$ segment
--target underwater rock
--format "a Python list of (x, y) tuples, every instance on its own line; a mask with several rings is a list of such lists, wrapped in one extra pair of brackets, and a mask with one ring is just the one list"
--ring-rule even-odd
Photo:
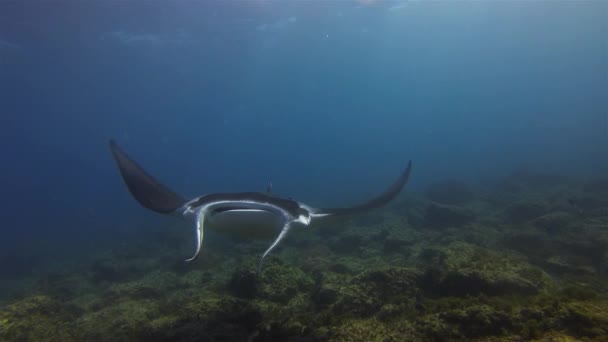
[(435, 202), (443, 204), (454, 205), (464, 204), (474, 199), (475, 196), (466, 183), (455, 180), (448, 180), (431, 184), (427, 189), (426, 194), (429, 199)]
[(433, 203), (428, 206), (426, 212), (424, 220), (426, 226), (438, 229), (450, 227), (459, 227), (467, 224), (475, 220), (475, 214), (470, 210), (462, 207), (442, 205)]
[(338, 292), (331, 288), (326, 287), (322, 287), (313, 297), (314, 304), (318, 311), (326, 308), (332, 304), (335, 303), (338, 297)]
[(608, 217), (608, 206), (606, 207), (600, 207), (584, 212), (584, 216), (587, 217), (595, 218), (600, 217)]
[(304, 342), (322, 342), (330, 340), (326, 333), (311, 330), (306, 326), (298, 322), (283, 321), (276, 322), (276, 321), (264, 325), (255, 331), (254, 335), (248, 339), (248, 341), (255, 342), (285, 341)]
[(0, 310), (0, 341), (78, 341), (81, 333), (77, 324), (75, 324), (75, 320), (79, 313), (75, 309), (66, 307), (59, 302), (47, 296), (32, 296), (16, 302)]
[(300, 268), (306, 273), (314, 273), (322, 271), (320, 270), (325, 270), (329, 267), (332, 259), (327, 256), (334, 255), (333, 254), (329, 247), (325, 245), (317, 243), (317, 244), (310, 247), (306, 249), (306, 253), (302, 253), (299, 260)]
[(373, 226), (378, 225), (384, 222), (385, 220), (384, 216), (377, 214), (366, 214), (362, 215), (358, 215), (355, 219), (354, 217), (354, 223), (359, 226)]
[(349, 267), (349, 266), (342, 263), (334, 263), (329, 266), (328, 270), (339, 274), (348, 274), (352, 272), (352, 271)]
[(562, 252), (567, 252), (577, 256), (591, 260), (602, 260), (604, 256), (608, 255), (608, 236), (598, 235), (600, 236), (592, 235), (586, 236), (582, 234), (577, 234), (574, 236), (561, 236), (558, 240)]
[(340, 237), (330, 240), (328, 246), (334, 251), (338, 253), (349, 254), (357, 253), (363, 244), (363, 237), (359, 235), (354, 235), (350, 235), (340, 236)]
[(601, 208), (605, 208), (608, 207), (608, 196), (604, 196), (596, 194), (588, 194), (578, 197), (573, 197), (568, 200), (569, 204), (579, 211), (586, 215), (591, 211)]
[(588, 182), (583, 185), (582, 190), (587, 193), (596, 194), (608, 194), (608, 179), (596, 179)]
[[(559, 249), (562, 260), (569, 260), (564, 263), (572, 266), (576, 269), (583, 270), (593, 270), (593, 273), (603, 270), (606, 264), (602, 264), (608, 257), (608, 236), (596, 236), (594, 235), (586, 236), (582, 234), (571, 235), (573, 236), (561, 236), (556, 240), (559, 244)], [(549, 266), (555, 266), (554, 264)]]
[(411, 269), (392, 267), (384, 269), (371, 271), (360, 274), (352, 279), (349, 286), (341, 287), (338, 291), (338, 299), (333, 307), (333, 311), (342, 315), (347, 314), (357, 317), (367, 317), (376, 313), (388, 302), (395, 303), (400, 303), (403, 305), (401, 310), (409, 309), (413, 309), (418, 291), (418, 285), (419, 273)]
[(413, 241), (396, 238), (387, 238), (384, 242), (383, 251), (387, 253), (400, 253), (405, 255), (409, 255), (410, 251), (406, 248), (414, 243)]
[(486, 305), (481, 304), (468, 307), (464, 309), (458, 309), (450, 310), (446, 312), (438, 314), (439, 319), (449, 324), (454, 325), (462, 337), (471, 338), (477, 338), (485, 336), (501, 335), (513, 328), (514, 324), (512, 317), (508, 314)]
[(243, 298), (254, 298), (257, 292), (257, 276), (254, 270), (237, 270), (233, 274), (229, 284), (229, 289), (232, 294), (238, 297)]
[(416, 207), (412, 207), (407, 210), (406, 215), (409, 226), (410, 225), (417, 228), (421, 227), (424, 225), (425, 215), (425, 207), (421, 207), (420, 206)]
[(379, 321), (388, 322), (398, 319), (401, 314), (403, 310), (399, 305), (392, 304), (388, 303), (385, 303), (381, 308), (376, 315), (376, 317)]
[(519, 187), (522, 191), (522, 187), (530, 190), (548, 188), (554, 187), (560, 185), (565, 184), (569, 181), (567, 177), (556, 173), (546, 172), (540, 172), (531, 170), (521, 169), (514, 172), (502, 181), (503, 186), (512, 186)]
[(315, 281), (307, 274), (300, 269), (285, 263), (276, 258), (271, 258), (266, 264), (258, 281), (257, 292), (260, 298), (266, 299), (270, 301), (286, 304), (298, 294), (305, 293), (312, 293), (315, 287)]
[(43, 276), (36, 282), (35, 289), (39, 292), (57, 298), (69, 298), (75, 295), (80, 291), (82, 291), (84, 286), (86, 286), (86, 280), (81, 274), (67, 273), (50, 273)]
[(545, 260), (542, 266), (553, 274), (559, 274), (588, 275), (592, 275), (596, 274), (594, 268), (588, 265), (578, 264), (569, 259), (568, 257), (555, 255)]
[(390, 234), (389, 230), (385, 229), (383, 229), (369, 236), (369, 238), (371, 241), (375, 241), (382, 242), (386, 240), (386, 239)]
[(530, 259), (539, 261), (555, 253), (557, 246), (553, 241), (548, 239), (547, 235), (533, 232), (526, 232), (522, 233), (512, 233), (505, 236), (500, 242), (501, 245), (509, 249), (520, 252), (530, 258)]
[(384, 324), (375, 319), (358, 319), (354, 320), (347, 320), (338, 326), (334, 328), (330, 341), (368, 341), (391, 342), (416, 341), (421, 341), (414, 335), (412, 327), (409, 323), (405, 321), (398, 324)]
[(106, 301), (113, 301), (139, 299), (155, 299), (162, 298), (164, 294), (170, 291), (184, 286), (181, 279), (171, 272), (157, 271), (146, 274), (145, 276), (133, 281), (114, 283), (104, 292), (103, 296)]
[(581, 301), (565, 304), (565, 311), (560, 319), (560, 323), (571, 333), (577, 336), (594, 337), (598, 337), (605, 341), (608, 334), (608, 304), (604, 301)]
[(333, 236), (337, 236), (341, 234), (348, 229), (349, 229), (350, 225), (346, 222), (343, 222), (339, 223), (325, 223), (322, 228), (323, 229), (315, 229), (316, 234), (321, 237), (324, 238), (328, 238)]
[(136, 337), (144, 331), (150, 322), (162, 316), (159, 309), (160, 301), (152, 299), (145, 299), (129, 300), (128, 299), (110, 303), (95, 310), (86, 313), (77, 320), (77, 324), (82, 327), (83, 333), (82, 341), (117, 341), (140, 340)]
[(576, 218), (574, 215), (567, 212), (553, 212), (536, 218), (533, 222), (534, 225), (545, 230), (546, 232), (551, 233), (555, 233), (563, 231), (567, 229), (569, 224)]
[(432, 258), (432, 251), (427, 251), (424, 256), (426, 260), (431, 260), (424, 275), (422, 283), (425, 291), (442, 296), (460, 296), (484, 294), (493, 296), (508, 294), (529, 295), (536, 294), (551, 285), (550, 278), (540, 269), (532, 266), (507, 254), (498, 253), (462, 242), (454, 242), (444, 249), (434, 250), (438, 255)]
[(530, 201), (522, 201), (520, 202), (514, 203), (507, 207), (505, 211), (505, 215), (508, 222), (515, 224), (518, 224), (526, 222), (541, 216), (547, 213), (548, 209), (544, 204), (536, 202)]
[(95, 261), (90, 268), (89, 276), (94, 282), (109, 281), (113, 282), (127, 280), (142, 273), (138, 272), (129, 264), (114, 259), (106, 258)]
[[(137, 338), (132, 338), (127, 340), (156, 341), (246, 341), (254, 335), (263, 319), (263, 315), (260, 309), (251, 303), (238, 299), (206, 292), (189, 299), (178, 312), (178, 317), (164, 316), (154, 313), (148, 313), (149, 317), (143, 327), (139, 327)], [(118, 317), (122, 317), (122, 313), (116, 313)]]

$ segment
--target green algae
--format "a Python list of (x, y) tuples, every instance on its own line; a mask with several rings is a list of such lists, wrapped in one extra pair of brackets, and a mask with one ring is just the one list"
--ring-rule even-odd
[(288, 303), (292, 300), (298, 298), (297, 295), (303, 293), (309, 293), (314, 285), (314, 280), (300, 269), (291, 265), (285, 264), (277, 259), (273, 259), (274, 262), (269, 262), (264, 269), (259, 283), (258, 292), (259, 296), (270, 301)]
[(79, 338), (81, 331), (79, 326), (73, 322), (78, 312), (61, 304), (57, 301), (47, 296), (39, 295), (26, 298), (16, 302), (0, 310), (0, 341), (75, 341)]
[(82, 329), (86, 340), (119, 341), (131, 341), (139, 339), (141, 331), (145, 330), (148, 324), (160, 315), (160, 304), (156, 301), (148, 299), (140, 300), (127, 300), (105, 306), (97, 311), (90, 312), (82, 316), (77, 322)]
[(429, 276), (435, 279), (430, 279), (428, 285), (445, 295), (462, 295), (483, 293), (490, 295), (496, 295), (516, 293), (523, 295), (537, 294), (551, 285), (550, 277), (539, 268), (530, 265), (523, 259), (507, 253), (500, 253), (470, 244), (462, 242), (454, 242), (445, 247), (428, 249), (420, 256), (425, 260), (430, 261)]

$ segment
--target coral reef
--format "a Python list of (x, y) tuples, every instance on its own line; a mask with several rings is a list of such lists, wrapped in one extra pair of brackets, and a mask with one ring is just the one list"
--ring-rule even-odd
[[(404, 202), (374, 214), (336, 222), (290, 236), (289, 241), (267, 258), (263, 272), (255, 274), (255, 266), (267, 243), (226, 241), (212, 235), (205, 238), (205, 249), (195, 263), (181, 263), (189, 236), (175, 229), (126, 239), (123, 247), (93, 252), (73, 267), (32, 274), (12, 264), (0, 308), (0, 341), (411, 341), (608, 341), (608, 209), (605, 181), (593, 181), (577, 187), (555, 175), (521, 173), (512, 175), (501, 186), (501, 193), (486, 192), (475, 199), (466, 186), (457, 182), (436, 184), (427, 194), (434, 202), (410, 195)], [(503, 192), (506, 183), (513, 192)], [(460, 193), (451, 198), (450, 189)]]
[(423, 253), (425, 258), (430, 258), (431, 262), (426, 274), (426, 287), (441, 295), (457, 296), (486, 294), (487, 295), (500, 295), (515, 294), (524, 295), (537, 294), (542, 290), (547, 288), (551, 282), (549, 277), (540, 269), (530, 265), (523, 261), (504, 253), (498, 253), (462, 242), (456, 242), (437, 250), (427, 250)]

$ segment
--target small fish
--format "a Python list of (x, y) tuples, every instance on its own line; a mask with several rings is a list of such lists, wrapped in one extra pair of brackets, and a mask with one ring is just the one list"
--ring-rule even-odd
[(114, 141), (110, 140), (110, 148), (125, 183), (132, 196), (144, 207), (158, 213), (172, 215), (193, 221), (195, 225), (196, 247), (194, 254), (188, 261), (193, 261), (200, 252), (206, 228), (217, 232), (249, 238), (274, 237), (274, 241), (263, 254), (258, 262), (257, 273), (261, 271), (265, 257), (281, 242), (292, 227), (308, 227), (315, 221), (328, 217), (356, 214), (386, 205), (398, 195), (409, 179), (412, 165), (411, 160), (398, 179), (382, 194), (356, 206), (340, 208), (315, 208), (289, 198), (282, 198), (271, 195), (272, 183), (268, 186), (267, 193), (251, 192), (225, 193), (213, 193), (200, 196), (187, 200), (155, 179), (125, 153)]

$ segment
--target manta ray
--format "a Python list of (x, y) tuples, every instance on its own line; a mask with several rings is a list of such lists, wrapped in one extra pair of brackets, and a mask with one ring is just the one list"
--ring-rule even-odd
[(203, 195), (187, 200), (154, 178), (124, 152), (114, 140), (110, 140), (109, 145), (123, 180), (131, 194), (142, 206), (155, 212), (180, 217), (195, 222), (196, 248), (193, 256), (185, 261), (193, 261), (201, 250), (204, 234), (207, 229), (223, 234), (248, 238), (274, 238), (273, 242), (262, 255), (258, 263), (257, 272), (261, 271), (265, 257), (286, 237), (292, 227), (308, 227), (324, 218), (352, 215), (378, 208), (387, 204), (397, 196), (408, 181), (412, 166), (411, 159), (396, 181), (381, 194), (361, 204), (350, 207), (332, 208), (316, 208), (290, 198), (283, 198), (272, 195), (272, 184), (268, 186), (266, 193), (256, 192), (212, 193)]

